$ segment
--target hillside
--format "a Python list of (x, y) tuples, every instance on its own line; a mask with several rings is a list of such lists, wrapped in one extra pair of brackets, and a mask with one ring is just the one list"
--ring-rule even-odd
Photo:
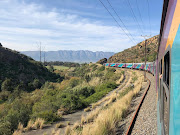
[[(81, 63), (88, 62), (95, 62), (99, 60), (100, 59), (104, 58), (108, 58), (113, 55), (115, 54), (112, 52), (105, 52), (99, 51), (95, 52), (84, 50), (75, 51), (69, 50), (60, 50), (58, 51), (49, 51), (45, 52), (45, 57), (46, 61), (54, 61), (71, 62), (77, 62)], [(22, 53), (26, 55), (31, 57), (36, 60), (39, 61), (39, 51), (23, 51)], [(44, 58), (44, 53), (43, 51), (42, 58), (43, 60)]]
[[(108, 61), (110, 63), (130, 63), (134, 62), (132, 63), (144, 62), (144, 55), (145, 45), (145, 41), (138, 43), (137, 45), (127, 49), (121, 52), (117, 53), (109, 58)], [(148, 39), (147, 42), (147, 61), (151, 62), (155, 60), (157, 52), (158, 46), (158, 41), (159, 37), (158, 35)]]
[(0, 92), (1, 90), (1, 85), (6, 79), (6, 83), (3, 84), (6, 85), (12, 88), (9, 88), (9, 91), (14, 91), (12, 90), (16, 88), (16, 86), (20, 86), (26, 90), (26, 91), (33, 90), (33, 83), (36, 83), (37, 85), (37, 86), (44, 83), (46, 81), (57, 81), (55, 80), (61, 77), (49, 71), (40, 63), (35, 61), (29, 57), (25, 56), (24, 54), (20, 54), (20, 53), (1, 46), (0, 47)]

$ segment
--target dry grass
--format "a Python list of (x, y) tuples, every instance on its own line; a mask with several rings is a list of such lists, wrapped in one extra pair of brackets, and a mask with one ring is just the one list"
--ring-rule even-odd
[(110, 96), (108, 101), (104, 104), (104, 108), (105, 107), (112, 103), (116, 101), (117, 96), (114, 94)]
[(24, 130), (23, 125), (24, 124), (19, 123), (18, 126), (17, 130), (18, 130), (22, 132)]
[(24, 129), (28, 131), (33, 129), (34, 122), (31, 120), (29, 120), (29, 121), (26, 128)]
[(18, 127), (16, 131), (14, 131), (13, 135), (21, 135), (24, 130), (23, 126), (24, 125), (20, 123), (19, 122)]
[(71, 135), (71, 130), (70, 126), (67, 126), (65, 130), (65, 134), (63, 135)]
[(60, 134), (60, 130), (53, 129), (51, 133), (51, 135), (59, 135)]
[(70, 121), (67, 121), (67, 125), (71, 125)]
[(92, 109), (89, 107), (88, 107), (84, 109), (84, 112), (88, 112)]
[[(120, 98), (116, 98), (121, 94), (117, 94), (116, 90), (113, 94), (112, 94), (99, 102), (92, 105), (94, 109), (97, 105), (98, 105), (106, 101), (108, 101), (105, 103), (107, 107), (103, 110), (99, 108), (89, 113), (86, 117), (86, 120), (83, 115), (83, 121), (86, 121), (86, 124), (81, 122), (81, 124), (84, 124), (82, 132), (78, 134), (85, 135), (113, 135), (115, 134), (115, 130), (119, 121), (121, 121), (124, 116), (125, 118), (127, 110), (131, 103), (132, 99), (140, 90), (142, 86), (143, 77), (142, 76), (135, 73), (132, 73), (132, 71), (128, 71), (130, 75), (130, 77), (125, 86), (129, 86), (131, 83), (133, 75), (137, 75), (138, 76), (138, 80), (136, 80), (134, 84), (134, 88), (122, 97)], [(72, 134), (70, 135), (74, 135), (78, 133), (73, 130)], [(123, 88), (122, 91), (126, 90), (127, 87), (125, 88)], [(111, 106), (108, 105), (111, 104)]]
[(100, 78), (98, 77), (94, 77), (89, 83), (90, 86), (95, 86), (99, 85), (100, 82)]
[(12, 134), (15, 135), (22, 135), (22, 132), (18, 130), (17, 130)]
[(81, 126), (77, 121), (73, 126), (72, 130), (73, 128), (73, 130), (79, 128)]
[(121, 78), (115, 82), (117, 83), (115, 84), (119, 84), (122, 83), (123, 79), (124, 81), (124, 76), (125, 75), (121, 74)]
[(34, 123), (33, 127), (36, 129), (42, 129), (44, 125), (44, 121), (45, 122), (43, 119), (39, 118), (37, 118)]
[(106, 109), (101, 111), (97, 117), (92, 124), (85, 125), (82, 132), (82, 135), (107, 135), (105, 134), (111, 135), (115, 134), (115, 130), (118, 123), (118, 122), (122, 120), (122, 119), (126, 114), (126, 112), (128, 108), (130, 105), (131, 101), (133, 97), (134, 96), (140, 91), (141, 87), (142, 79), (141, 79), (134, 89), (130, 91), (124, 96), (120, 99), (119, 99)]
[(57, 123), (55, 127), (58, 128), (62, 128), (66, 126), (65, 124), (61, 123)]
[(86, 123), (86, 119), (83, 114), (81, 117), (81, 125), (85, 124)]
[(96, 108), (96, 109), (89, 113), (86, 117), (86, 122), (88, 123), (93, 122), (93, 121), (98, 115), (101, 109), (100, 108)]

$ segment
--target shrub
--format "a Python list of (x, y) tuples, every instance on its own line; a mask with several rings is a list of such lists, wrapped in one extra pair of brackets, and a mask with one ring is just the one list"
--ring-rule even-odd
[(13, 91), (13, 84), (11, 79), (6, 79), (2, 82), (1, 89), (3, 91)]
[(83, 102), (80, 100), (79, 96), (75, 95), (72, 93), (63, 93), (59, 98), (60, 104), (60, 108), (61, 108), (67, 111), (68, 112), (66, 113), (71, 112), (74, 110), (80, 109), (84, 107), (85, 106)]
[(89, 83), (89, 82), (91, 79), (91, 78), (87, 73), (84, 78), (85, 78), (86, 82)]
[(100, 66), (102, 67), (98, 68), (98, 71), (101, 72), (105, 70), (105, 66)]
[(7, 121), (1, 120), (0, 121), (0, 135), (12, 135), (11, 127), (11, 123)]
[(85, 97), (89, 97), (91, 95), (95, 93), (94, 87), (89, 86), (85, 86), (83, 87), (82, 87), (74, 89), (75, 93), (74, 91), (75, 95), (79, 96), (80, 95), (81, 95)]
[(40, 81), (38, 80), (40, 79), (34, 79), (33, 83), (33, 87), (36, 88), (40, 88), (42, 85)]
[(0, 92), (0, 98), (2, 101), (6, 101), (7, 100), (9, 95), (10, 95), (10, 92), (8, 91), (4, 91)]
[(78, 85), (79, 83), (79, 79), (74, 77), (70, 79), (69, 86), (72, 88)]
[(53, 122), (59, 119), (61, 117), (58, 117), (55, 113), (54, 114), (52, 110), (46, 110), (42, 111), (33, 113), (33, 118), (38, 118), (38, 117), (43, 119), (48, 122)]

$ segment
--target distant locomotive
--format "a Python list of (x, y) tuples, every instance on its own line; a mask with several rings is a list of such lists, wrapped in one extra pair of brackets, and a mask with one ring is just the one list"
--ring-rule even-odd
[(158, 135), (180, 135), (180, 0), (164, 0), (162, 16), (161, 21), (160, 35), (159, 40), (158, 53), (157, 58), (155, 62), (148, 62), (145, 67), (145, 63), (106, 63), (105, 66), (124, 68), (129, 68), (134, 69), (145, 70), (155, 75), (156, 79), (156, 89), (158, 97), (157, 100), (157, 117)]

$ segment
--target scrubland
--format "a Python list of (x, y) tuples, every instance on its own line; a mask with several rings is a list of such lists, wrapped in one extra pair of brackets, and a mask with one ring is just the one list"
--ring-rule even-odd
[(126, 114), (131, 102), (132, 98), (136, 96), (137, 94), (141, 89), (143, 80), (144, 80), (143, 76), (137, 71), (128, 71), (130, 75), (129, 81), (127, 81), (126, 86), (127, 87), (123, 87), (123, 89), (117, 92), (116, 90), (110, 95), (108, 96), (100, 103), (97, 102), (98, 105), (93, 105), (97, 106), (103, 102), (105, 104), (92, 110), (88, 115), (84, 116), (81, 117), (81, 122), (77, 124), (77, 122), (75, 127), (70, 128), (69, 126), (68, 129), (68, 134), (71, 135), (114, 135), (116, 131), (116, 128), (118, 124), (127, 114)]
[[(73, 113), (81, 109), (85, 109), (85, 111), (91, 111), (91, 108), (87, 108), (91, 105), (89, 104), (95, 103), (103, 97), (108, 93), (117, 87), (121, 82), (123, 78), (124, 73), (115, 69), (111, 68), (105, 68), (105, 66), (93, 64), (83, 64), (79, 67), (77, 67), (72, 70), (53, 70), (52, 72), (58, 74), (64, 78), (61, 82), (47, 82), (43, 84), (40, 88), (30, 92), (20, 91), (21, 90), (11, 92), (6, 101), (0, 104), (0, 134), (11, 135), (14, 131), (14, 135), (31, 130), (41, 129), (48, 123), (53, 123), (57, 121), (61, 121), (61, 117), (65, 114)], [(95, 109), (91, 116), (87, 117), (89, 122), (94, 121), (93, 119), (96, 118), (98, 113), (101, 109), (99, 111)], [(67, 133), (71, 131), (69, 126), (61, 123), (57, 124), (57, 128), (67, 126)], [(75, 129), (81, 130), (81, 126), (76, 126), (79, 124), (76, 124)], [(0, 99), (4, 96), (3, 90), (0, 94)], [(56, 134), (54, 130), (54, 134)]]

